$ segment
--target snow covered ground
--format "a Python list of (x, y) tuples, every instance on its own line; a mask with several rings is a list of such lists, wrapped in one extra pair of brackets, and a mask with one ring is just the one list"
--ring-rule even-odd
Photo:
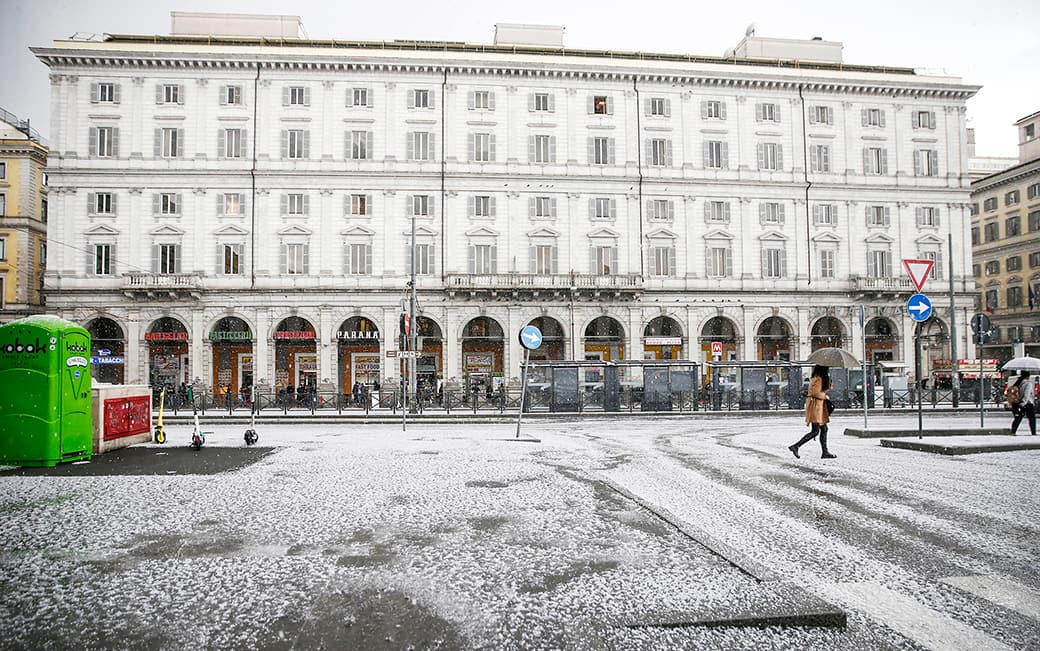
[[(430, 425), (288, 424), (258, 426), (260, 444), (277, 450), (241, 470), (217, 475), (190, 474), (90, 476), (0, 474), (0, 647), (27, 648), (492, 648), (496, 649), (713, 648), (1040, 648), (1040, 450), (949, 457), (880, 447), (878, 440), (841, 437), (842, 425), (862, 427), (862, 417), (842, 417), (832, 424), (830, 447), (838, 459), (820, 460), (817, 443), (808, 443), (797, 460), (785, 448), (805, 431), (797, 414), (765, 417), (695, 417), (525, 422), (522, 433), (541, 442), (516, 442), (511, 424)], [(848, 612), (847, 627), (660, 626), (709, 620), (720, 613), (798, 613), (804, 597), (824, 599)], [(243, 426), (215, 426), (200, 456), (242, 445)], [(871, 427), (916, 427), (916, 416), (871, 417)], [(171, 446), (187, 446), (191, 426), (167, 426)], [(951, 427), (978, 425), (973, 417), (929, 417)], [(736, 567), (742, 560), (774, 577), (763, 581)], [(682, 525), (683, 532), (660, 517), (664, 513)], [(721, 542), (724, 555), (707, 548)]]

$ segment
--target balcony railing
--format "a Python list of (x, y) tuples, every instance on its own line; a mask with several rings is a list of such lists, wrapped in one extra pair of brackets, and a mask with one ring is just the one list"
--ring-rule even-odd
[(901, 293), (912, 294), (917, 291), (912, 281), (907, 277), (879, 278), (860, 276), (850, 276), (850, 283), (854, 291), (863, 292), (892, 293)]
[(446, 279), (446, 288), (460, 290), (589, 290), (632, 291), (641, 289), (643, 285), (643, 278), (637, 274), (611, 275), (579, 274), (513, 274), (470, 274), (448, 275)]
[(143, 272), (130, 272), (123, 275), (123, 291), (130, 292), (180, 293), (178, 292), (193, 293), (203, 290), (204, 285), (203, 274), (197, 273), (165, 274)]

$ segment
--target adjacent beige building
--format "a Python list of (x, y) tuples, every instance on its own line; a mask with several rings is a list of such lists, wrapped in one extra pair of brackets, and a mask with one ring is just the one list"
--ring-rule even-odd
[[(1040, 129), (1040, 111), (1015, 122), (1019, 135), (1019, 164), (972, 182), (972, 220), (973, 270), (979, 291), (977, 307), (990, 315), (994, 334), (984, 348), (984, 356), (1006, 360), (1023, 352), (1040, 357), (1040, 140), (1037, 136)], [(1016, 350), (1016, 344), (1022, 344), (1022, 350)]]
[(43, 311), (42, 287), (46, 260), (47, 193), (45, 171), (48, 153), (46, 145), (29, 124), (0, 108), (0, 324)]

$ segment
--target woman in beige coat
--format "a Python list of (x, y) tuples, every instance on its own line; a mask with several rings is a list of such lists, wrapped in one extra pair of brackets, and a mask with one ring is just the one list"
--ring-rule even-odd
[(823, 459), (837, 458), (827, 450), (827, 438), (829, 415), (825, 402), (827, 398), (827, 391), (831, 386), (828, 367), (817, 365), (813, 369), (809, 386), (805, 410), (806, 423), (811, 425), (811, 430), (797, 442), (788, 448), (796, 458), (801, 458), (798, 451), (800, 446), (819, 435)]

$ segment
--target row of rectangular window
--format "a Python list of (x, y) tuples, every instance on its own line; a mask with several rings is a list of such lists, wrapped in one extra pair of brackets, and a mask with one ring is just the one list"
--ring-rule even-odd
[[(241, 193), (221, 193), (216, 196), (217, 214), (225, 216), (243, 215), (245, 210), (245, 195)], [(616, 220), (617, 204), (614, 198), (594, 197), (589, 199), (588, 217), (593, 220)], [(88, 193), (88, 215), (116, 214), (116, 195), (110, 192)], [(473, 217), (494, 217), (497, 213), (495, 195), (471, 195), (468, 199), (468, 216)], [(344, 197), (344, 213), (353, 216), (373, 216), (373, 202), (370, 194), (349, 194)], [(305, 193), (286, 193), (281, 196), (281, 215), (309, 215), (309, 195)], [(158, 193), (153, 196), (153, 215), (179, 215), (181, 211), (180, 193)], [(557, 213), (556, 197), (536, 196), (529, 198), (529, 218), (555, 218)], [(672, 221), (674, 217), (674, 201), (665, 199), (649, 199), (645, 207), (648, 220)], [(759, 207), (760, 224), (784, 225), (785, 221), (785, 204), (778, 202), (760, 202)], [(730, 207), (727, 201), (709, 200), (704, 203), (705, 222), (729, 224), (730, 220)], [(412, 216), (434, 217), (434, 204), (432, 195), (410, 195), (406, 200)], [(886, 227), (890, 225), (890, 207), (869, 204), (865, 209), (866, 225), (873, 227)], [(815, 225), (837, 225), (837, 206), (833, 204), (813, 204), (813, 220)], [(940, 227), (939, 209), (930, 206), (915, 207), (917, 227)]]
[[(118, 127), (95, 127), (90, 130), (88, 151), (91, 157), (118, 157)], [(155, 157), (175, 158), (184, 156), (184, 130), (180, 128), (158, 128), (155, 133)], [(218, 153), (221, 158), (242, 158), (246, 156), (247, 130), (240, 128), (218, 129)], [(290, 129), (281, 131), (281, 151), (285, 159), (306, 159), (310, 157), (310, 131)], [(467, 143), (470, 162), (497, 162), (495, 133), (469, 133)], [(406, 159), (417, 161), (433, 160), (435, 134), (428, 132), (409, 132), (406, 137)], [(346, 131), (346, 158), (352, 160), (371, 160), (373, 156), (373, 131)], [(556, 163), (556, 135), (534, 134), (528, 138), (529, 161), (533, 163)], [(588, 142), (588, 157), (591, 165), (616, 165), (614, 137), (589, 137)], [(645, 141), (647, 165), (673, 167), (672, 143), (670, 139), (652, 138)], [(783, 148), (780, 143), (757, 143), (756, 152), (759, 170), (774, 171), (783, 169)], [(729, 169), (728, 142), (706, 140), (703, 144), (704, 166), (711, 169)], [(887, 149), (879, 147), (865, 147), (864, 152), (864, 173), (872, 175), (888, 175)], [(938, 150), (917, 149), (914, 156), (914, 171), (917, 176), (938, 176)], [(831, 171), (831, 151), (829, 145), (811, 145), (810, 162), (812, 171), (826, 173)]]
[[(372, 275), (373, 246), (366, 242), (343, 242), (343, 272), (348, 275)], [(309, 244), (302, 242), (283, 242), (280, 246), (280, 272), (287, 275), (307, 275), (309, 271)], [(788, 277), (786, 245), (782, 242), (764, 242), (761, 251), (761, 272), (764, 279), (783, 279)], [(732, 278), (732, 252), (728, 242), (708, 243), (705, 253), (705, 275), (710, 278)], [(467, 270), (471, 274), (497, 274), (498, 246), (492, 243), (473, 243), (468, 246)], [(528, 272), (534, 274), (558, 274), (558, 247), (552, 243), (541, 242), (530, 245)], [(648, 245), (647, 254), (651, 276), (676, 276), (676, 250), (673, 243)], [(182, 273), (181, 245), (176, 243), (153, 244), (152, 273), (167, 274)], [(244, 245), (237, 243), (217, 244), (217, 274), (222, 275), (240, 275), (244, 273)], [(595, 244), (589, 250), (590, 273), (602, 275), (617, 273), (618, 247), (612, 244)], [(98, 242), (91, 248), (91, 270), (96, 275), (115, 275), (115, 244)], [(876, 248), (867, 252), (867, 276), (873, 278), (892, 278), (892, 253), (886, 248)], [(431, 275), (435, 273), (435, 245), (431, 243), (418, 243), (414, 252), (417, 275)], [(820, 278), (835, 278), (837, 249), (822, 247), (818, 253), (818, 273)], [(934, 260), (932, 279), (942, 279), (942, 257), (940, 251), (919, 251), (918, 257)], [(405, 249), (406, 273), (411, 273), (413, 251), (409, 247)]]
[[(1010, 206), (1017, 205), (1021, 201), (1019, 189), (1007, 191), (1004, 195), (1004, 206)], [(997, 210), (999, 206), (999, 201), (998, 197), (988, 197), (983, 202), (983, 211), (988, 212)], [(1031, 201), (1040, 197), (1040, 182), (1031, 184), (1027, 188), (1027, 200)], [(980, 212), (978, 203), (971, 204), (971, 214), (976, 215)]]
[[(91, 87), (91, 101), (95, 103), (120, 103), (120, 84), (113, 82), (92, 82)], [(282, 87), (282, 106), (310, 106), (310, 88), (306, 85), (291, 85)], [(162, 83), (156, 85), (156, 104), (182, 104), (185, 96), (183, 84)], [(495, 111), (496, 93), (490, 90), (469, 90), (467, 105), (470, 110)], [(374, 90), (369, 87), (351, 87), (346, 90), (346, 107), (373, 107)], [(555, 94), (548, 92), (530, 92), (528, 96), (528, 110), (532, 112), (555, 112)], [(408, 89), (407, 108), (435, 108), (435, 94), (429, 89)], [(671, 99), (664, 97), (649, 97), (644, 100), (644, 111), (647, 116), (671, 117)], [(589, 114), (612, 115), (614, 100), (611, 95), (588, 95), (587, 110)], [(771, 102), (760, 102), (755, 105), (756, 121), (780, 123), (781, 119), (780, 104)], [(705, 119), (727, 120), (726, 102), (719, 100), (701, 100), (701, 116)], [(813, 104), (808, 110), (809, 124), (834, 124), (833, 107)], [(911, 112), (911, 124), (914, 129), (936, 129), (935, 111), (917, 110)], [(878, 108), (863, 108), (861, 112), (861, 125), (867, 127), (885, 127), (885, 110)], [(242, 85), (226, 85), (221, 87), (219, 96), (221, 105), (242, 105)]]
[[(1015, 272), (1023, 270), (1022, 258), (1019, 254), (1012, 256), (1008, 256), (1005, 260), (1005, 270), (1008, 272)], [(986, 276), (997, 275), (1001, 274), (1001, 264), (1000, 260), (992, 260), (985, 263), (984, 267)], [(1029, 254), (1029, 266), (1031, 269), (1040, 267), (1040, 251)], [(974, 277), (980, 277), (980, 265), (976, 263), (973, 267)]]
[[(978, 226), (974, 226), (971, 230), (972, 244), (988, 243), (1000, 240), (1000, 222), (993, 221), (983, 225), (982, 230), (983, 240), (979, 240), (980, 230)], [(1021, 216), (1016, 214), (1008, 217), (1004, 222), (1004, 238), (1019, 237), (1022, 233)], [(1040, 232), (1040, 208), (1027, 214), (1027, 233), (1033, 233)]]
[[(1021, 285), (1012, 285), (1007, 287), (1005, 291), (1006, 303), (1002, 307), (999, 303), (999, 288), (990, 288), (985, 291), (984, 298), (986, 308), (993, 310), (1001, 308), (1012, 309), (1020, 308), (1026, 306), (1025, 295), (1025, 288)], [(1030, 289), (1034, 298), (1030, 298), (1029, 308), (1032, 309), (1032, 304), (1035, 300), (1035, 296), (1040, 293), (1040, 283), (1034, 283)]]

